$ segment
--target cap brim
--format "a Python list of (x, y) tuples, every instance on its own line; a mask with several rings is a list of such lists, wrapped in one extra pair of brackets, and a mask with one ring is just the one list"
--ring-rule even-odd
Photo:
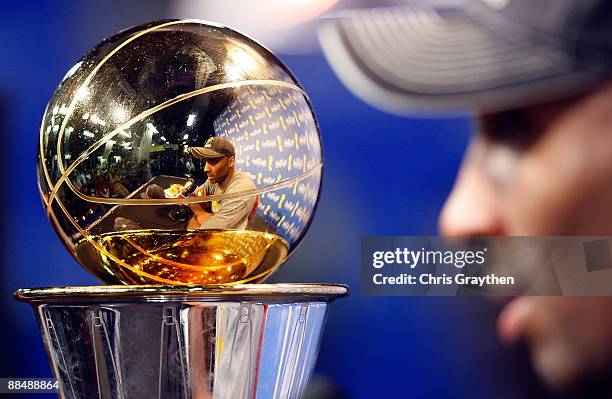
[(459, 7), (435, 7), (429, 3), (410, 7), (406, 6), (344, 11), (337, 16), (323, 18), (319, 26), (319, 37), (324, 54), (341, 81), (358, 96), (374, 106), (393, 113), (408, 114), (443, 110), (454, 112), (475, 109), (487, 111), (507, 108), (541, 99), (543, 92), (552, 97), (583, 87), (601, 79), (602, 71), (595, 66), (586, 70), (579, 70), (571, 58), (551, 41), (537, 44), (516, 37), (506, 38)]
[(213, 150), (209, 148), (201, 147), (190, 147), (189, 150), (190, 153), (197, 158), (202, 159), (211, 159), (223, 157), (226, 155)]

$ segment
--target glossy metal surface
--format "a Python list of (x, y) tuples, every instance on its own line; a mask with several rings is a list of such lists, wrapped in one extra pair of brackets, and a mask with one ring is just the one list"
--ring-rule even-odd
[[(101, 42), (70, 69), (54, 93), (46, 109), (40, 129), (38, 164), (39, 187), (48, 215), (64, 244), (80, 263), (104, 282), (114, 284), (211, 284), (207, 278), (179, 277), (190, 273), (177, 273), (171, 278), (162, 265), (157, 272), (134, 268), (129, 256), (143, 252), (137, 246), (121, 255), (108, 249), (103, 237), (123, 231), (142, 232), (163, 229), (174, 235), (191, 234), (186, 221), (175, 217), (177, 204), (208, 203), (214, 208), (231, 199), (258, 197), (258, 203), (245, 228), (253, 233), (274, 234), (286, 249), (276, 253), (278, 258), (259, 271), (257, 261), (265, 257), (267, 237), (261, 240), (262, 253), (249, 255), (246, 275), (213, 282), (218, 283), (260, 281), (282, 264), (303, 237), (310, 223), (318, 199), (321, 177), (322, 157), (318, 126), (307, 96), (295, 78), (276, 56), (256, 42), (224, 26), (195, 20), (153, 22), (125, 30)], [(235, 167), (249, 177), (255, 188), (247, 191), (188, 198), (143, 198), (149, 185), (156, 184), (167, 191), (193, 180), (199, 187), (206, 179), (202, 161), (192, 156), (185, 148), (201, 146), (212, 136), (221, 136), (232, 142), (236, 148)], [(98, 261), (83, 258), (78, 246), (89, 246), (102, 255)], [(205, 268), (210, 265), (188, 263), (184, 269)], [(237, 246), (233, 240), (228, 247)]]
[(329, 301), (348, 292), (344, 286), (300, 285), (283, 284), (265, 285), (252, 285), (226, 287), (159, 287), (154, 286), (114, 287), (79, 287), (21, 290), (16, 293), (17, 299), (31, 303), (36, 312), (54, 373), (60, 382), (62, 398), (204, 398), (227, 399), (254, 398), (299, 398), (315, 364), (319, 340)]

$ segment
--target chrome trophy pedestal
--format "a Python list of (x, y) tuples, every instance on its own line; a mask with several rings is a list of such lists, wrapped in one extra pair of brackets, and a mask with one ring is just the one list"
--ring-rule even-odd
[(260, 398), (299, 398), (313, 370), (328, 304), (334, 298), (347, 294), (347, 287), (338, 285), (289, 284), (251, 284), (245, 285), (202, 287), (146, 286), (111, 286), (23, 289), (16, 292), (16, 298), (32, 305), (36, 313), (53, 372), (60, 384), (60, 396), (64, 398), (204, 398), (221, 399)]

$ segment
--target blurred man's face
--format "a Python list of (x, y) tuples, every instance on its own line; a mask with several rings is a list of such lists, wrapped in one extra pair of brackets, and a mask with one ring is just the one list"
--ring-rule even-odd
[(440, 218), (440, 228), (443, 234), (452, 235), (607, 235), (612, 234), (612, 86), (608, 86), (605, 90), (587, 97), (550, 103), (501, 114), (485, 115), (480, 118), (482, 133), (474, 137), (453, 190), (447, 201)]
[(221, 184), (228, 176), (233, 165), (233, 157), (220, 157), (218, 158), (212, 158), (206, 159), (204, 167), (204, 171), (207, 175), (208, 179), (212, 184), (217, 183)]
[[(514, 111), (480, 116), (481, 133), (474, 136), (453, 189), (442, 212), (439, 222), (441, 233), (454, 236), (482, 235), (612, 235), (612, 84), (601, 90), (581, 97), (526, 108)], [(603, 368), (612, 369), (612, 298), (525, 298), (511, 302), (502, 313), (499, 320), (500, 335), (508, 341), (525, 340), (530, 346), (535, 368), (550, 386), (558, 387), (570, 385), (585, 374)]]

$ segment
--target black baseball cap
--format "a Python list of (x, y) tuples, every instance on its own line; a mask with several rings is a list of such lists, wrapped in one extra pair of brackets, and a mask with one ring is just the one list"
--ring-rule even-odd
[(346, 10), (322, 19), (319, 26), (319, 37), (325, 55), (338, 76), (349, 89), (370, 104), (391, 112), (405, 114), (444, 109), (451, 111), (474, 109), (486, 112), (505, 109), (574, 94), (587, 89), (612, 75), (612, 1), (600, 0), (440, 0), (436, 1), (417, 1), (392, 7)]
[(232, 143), (228, 140), (222, 137), (215, 136), (217, 137), (210, 137), (206, 142), (203, 147), (189, 147), (189, 152), (194, 156), (200, 159), (207, 159), (218, 158), (226, 156), (235, 156), (235, 149)]

